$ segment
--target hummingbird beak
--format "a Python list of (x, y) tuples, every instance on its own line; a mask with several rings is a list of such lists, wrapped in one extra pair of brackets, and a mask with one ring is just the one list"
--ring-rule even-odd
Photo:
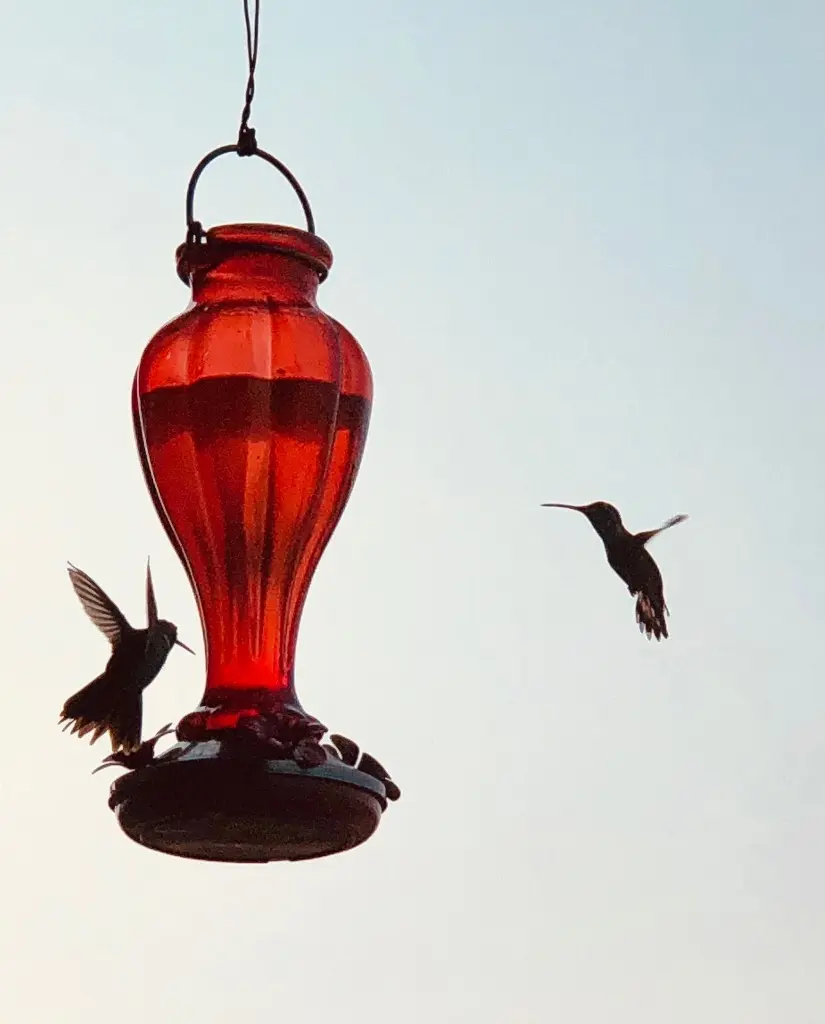
[(190, 653), (194, 655), (195, 653), (191, 648), (178, 639), (176, 639), (175, 644), (181, 647)]
[(577, 506), (569, 504), (555, 503), (545, 503), (540, 506), (543, 507), (552, 507), (563, 508), (583, 512), (584, 510), (583, 506)]

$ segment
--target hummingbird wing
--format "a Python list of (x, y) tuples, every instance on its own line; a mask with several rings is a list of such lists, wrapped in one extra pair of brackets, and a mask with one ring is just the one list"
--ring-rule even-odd
[(688, 516), (684, 514), (679, 514), (670, 518), (660, 527), (656, 529), (648, 531), (643, 531), (634, 535), (634, 539), (645, 544), (656, 535), (688, 519)]
[(69, 563), (69, 575), (74, 589), (90, 619), (103, 633), (114, 647), (131, 628), (121, 611), (102, 589), (86, 574)]
[(146, 588), (147, 610), (148, 625), (150, 628), (158, 622), (158, 616), (156, 600), (154, 592), (149, 561), (147, 558), (147, 573)]

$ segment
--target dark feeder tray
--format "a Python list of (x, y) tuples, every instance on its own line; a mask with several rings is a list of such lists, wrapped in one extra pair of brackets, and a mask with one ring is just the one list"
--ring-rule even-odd
[(126, 835), (141, 845), (176, 856), (211, 861), (250, 863), (311, 859), (342, 852), (360, 845), (375, 832), (387, 803), (384, 785), (377, 779), (330, 756), (325, 764), (305, 769), (290, 761), (235, 755), (219, 740), (193, 743), (179, 743), (147, 766), (123, 775), (112, 784), (109, 803)]

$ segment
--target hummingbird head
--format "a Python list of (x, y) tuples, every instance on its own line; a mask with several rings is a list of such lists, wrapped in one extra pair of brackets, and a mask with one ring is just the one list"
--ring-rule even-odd
[(166, 620), (158, 619), (157, 605), (153, 587), (149, 564), (147, 560), (147, 611), (149, 635), (149, 642), (157, 646), (165, 658), (171, 650), (172, 646), (177, 645), (191, 653), (196, 653), (177, 638), (177, 629), (176, 625)]
[(166, 620), (157, 620), (149, 629), (152, 640), (167, 655), (174, 645), (180, 646), (190, 653), (194, 654), (195, 652), (181, 641), (177, 638), (177, 629), (176, 625)]
[(625, 531), (620, 514), (614, 506), (606, 502), (599, 501), (586, 505), (578, 506), (574, 505), (557, 503), (546, 503), (541, 507), (559, 507), (579, 511), (587, 517), (591, 524), (603, 539), (607, 539), (620, 535)]

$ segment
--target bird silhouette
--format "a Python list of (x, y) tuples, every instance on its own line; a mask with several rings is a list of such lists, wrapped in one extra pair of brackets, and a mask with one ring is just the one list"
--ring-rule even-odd
[(120, 749), (106, 757), (97, 768), (93, 770), (92, 775), (108, 767), (124, 767), (130, 770), (136, 770), (147, 766), (154, 761), (154, 753), (157, 742), (162, 738), (176, 732), (171, 722), (164, 726), (152, 737), (140, 743), (136, 750), (129, 752)]
[(177, 628), (173, 623), (159, 619), (148, 561), (146, 591), (148, 626), (145, 630), (133, 628), (118, 607), (90, 577), (70, 563), (68, 571), (74, 589), (90, 619), (104, 634), (112, 645), (112, 653), (103, 673), (65, 702), (59, 722), (82, 738), (92, 732), (91, 744), (109, 731), (113, 753), (121, 749), (127, 754), (135, 753), (141, 747), (142, 713), (142, 692), (158, 675), (175, 643), (190, 652), (195, 653), (177, 638)]
[(624, 526), (618, 510), (607, 502), (600, 501), (581, 506), (558, 503), (545, 503), (541, 507), (565, 508), (580, 512), (586, 516), (603, 541), (608, 563), (626, 584), (631, 595), (636, 596), (636, 620), (642, 633), (646, 633), (649, 639), (655, 636), (657, 641), (668, 637), (666, 618), (669, 612), (664, 596), (661, 572), (645, 546), (654, 536), (687, 519), (687, 515), (682, 514), (674, 516), (657, 529), (632, 534)]

